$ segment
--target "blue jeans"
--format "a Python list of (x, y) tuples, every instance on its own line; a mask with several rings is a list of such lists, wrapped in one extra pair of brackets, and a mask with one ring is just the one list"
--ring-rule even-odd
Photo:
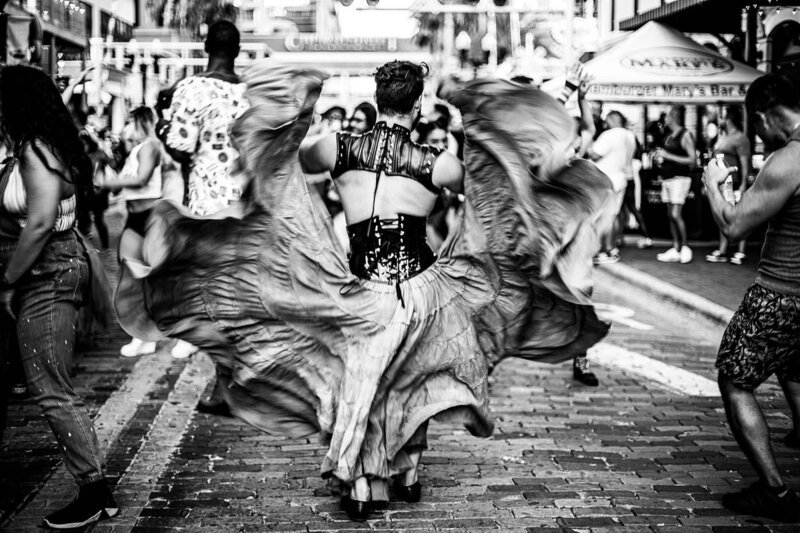
[[(33, 398), (39, 405), (57, 440), (67, 468), (80, 486), (103, 479), (105, 475), (105, 462), (87, 407), (72, 387), (69, 372), (72, 363), (77, 315), (89, 277), (89, 268), (81, 246), (72, 230), (52, 235), (34, 264), (16, 286), (16, 324), (1, 310), (0, 339), (0, 368), (4, 368), (8, 355), (8, 336), (16, 334), (29, 391)], [(0, 272), (4, 271), (16, 245), (16, 240), (0, 240)]]

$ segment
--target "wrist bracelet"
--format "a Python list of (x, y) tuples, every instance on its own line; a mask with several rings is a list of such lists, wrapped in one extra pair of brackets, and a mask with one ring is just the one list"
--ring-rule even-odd
[(565, 82), (565, 86), (571, 90), (573, 91), (577, 90), (579, 86), (569, 80), (566, 80)]

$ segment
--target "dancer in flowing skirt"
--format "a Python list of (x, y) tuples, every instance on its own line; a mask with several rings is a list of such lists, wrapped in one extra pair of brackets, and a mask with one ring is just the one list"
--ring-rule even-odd
[[(271, 434), (303, 437), (317, 432), (328, 447), (320, 472), (342, 490), (344, 508), (353, 519), (363, 520), (375, 502), (389, 499), (390, 480), (397, 478), (396, 496), (410, 501), (419, 497), (415, 471), (429, 419), (462, 422), (473, 435), (489, 436), (493, 426), (488, 406), (487, 377), (492, 367), (509, 355), (547, 362), (562, 362), (596, 343), (608, 332), (591, 307), (591, 267), (603, 231), (613, 220), (614, 195), (610, 182), (593, 164), (569, 158), (574, 135), (571, 119), (556, 101), (537, 90), (501, 81), (475, 82), (463, 88), (450, 87), (442, 94), (463, 112), (466, 137), (465, 212), (436, 259), (424, 245), (424, 218), (432, 207), (433, 187), (461, 187), (459, 172), (444, 156), (411, 143), (406, 137), (418, 98), (411, 98), (412, 108), (395, 109), (394, 125), (378, 125), (370, 134), (335, 138), (338, 151), (344, 144), (348, 162), (338, 177), (348, 218), (352, 251), (349, 265), (318, 197), (310, 194), (297, 157), (325, 77), (321, 72), (264, 63), (252, 67), (245, 76), (250, 107), (233, 125), (232, 136), (242, 169), (251, 180), (244, 195), (246, 207), (242, 219), (202, 220), (165, 201), (156, 206), (140, 255), (126, 258), (115, 302), (122, 324), (132, 334), (145, 338), (180, 337), (206, 350), (225, 371), (224, 394), (233, 414)], [(400, 78), (417, 78), (418, 66), (386, 66)], [(302, 151), (310, 168), (327, 160), (310, 157), (321, 142)], [(379, 88), (387, 68), (377, 71)], [(368, 148), (384, 156), (366, 157)]]

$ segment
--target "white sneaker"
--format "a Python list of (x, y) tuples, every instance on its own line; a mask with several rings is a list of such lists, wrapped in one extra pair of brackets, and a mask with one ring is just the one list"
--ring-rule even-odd
[(637, 241), (637, 248), (642, 249), (651, 248), (654, 244), (652, 239), (650, 238), (642, 238)]
[(685, 264), (691, 262), (693, 258), (692, 250), (687, 246), (682, 246), (680, 253), (680, 263)]
[(135, 338), (132, 338), (131, 342), (121, 347), (120, 354), (124, 357), (134, 357), (156, 353), (156, 342), (150, 342)]
[(185, 341), (178, 339), (175, 344), (172, 348), (170, 352), (171, 356), (176, 359), (184, 359), (189, 357), (198, 351), (197, 347)]
[(657, 254), (657, 260), (661, 262), (681, 262), (681, 253), (673, 247), (662, 253)]
[(600, 252), (594, 259), (594, 264), (598, 265), (603, 264), (610, 264), (618, 262), (620, 259), (619, 251), (616, 247), (607, 253), (605, 252)]
[(740, 252), (736, 252), (730, 259), (730, 263), (737, 265), (742, 265), (744, 260), (745, 260), (746, 256), (745, 254)]

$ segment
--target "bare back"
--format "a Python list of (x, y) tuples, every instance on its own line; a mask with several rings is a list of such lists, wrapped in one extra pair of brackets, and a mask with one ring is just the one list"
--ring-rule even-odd
[[(354, 170), (346, 172), (337, 178), (335, 182), (343, 207), (347, 224), (354, 224), (374, 216), (384, 219), (392, 219), (401, 214), (423, 217), (427, 217), (433, 209), (437, 196), (423, 186), (402, 177), (381, 175), (376, 189), (377, 172)], [(373, 209), (373, 194), (374, 196), (374, 212)]]
[(341, 133), (320, 140), (301, 155), (304, 168), (311, 172), (330, 171), (341, 199), (348, 224), (354, 224), (374, 216), (384, 219), (396, 218), (400, 214), (426, 218), (430, 214), (443, 186), (455, 192), (460, 192), (464, 169), (452, 154), (412, 142), (409, 130), (400, 125), (388, 126), (383, 122), (378, 122), (373, 130), (360, 135)]

